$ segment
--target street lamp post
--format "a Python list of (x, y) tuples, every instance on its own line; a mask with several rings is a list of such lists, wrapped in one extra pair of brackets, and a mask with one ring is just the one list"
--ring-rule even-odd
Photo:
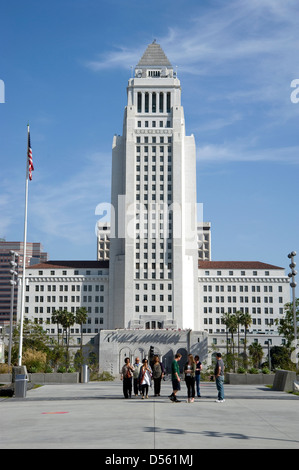
[(10, 251), (11, 256), (12, 254), (12, 259), (10, 262), (11, 268), (10, 270), (11, 278), (10, 282), (11, 286), (11, 290), (10, 311), (10, 325), (9, 340), (8, 361), (8, 366), (12, 365), (11, 364), (11, 360), (12, 340), (13, 320), (14, 298), (14, 288), (17, 282), (16, 280), (15, 280), (18, 273), (17, 270), (18, 265), (17, 263), (18, 253), (14, 252), (15, 251)]
[(293, 307), (294, 329), (294, 336), (295, 356), (295, 360), (296, 368), (297, 370), (298, 365), (298, 361), (297, 340), (297, 328), (296, 307), (295, 289), (296, 285), (295, 278), (297, 272), (294, 268), (296, 267), (296, 263), (294, 261), (294, 256), (295, 258), (297, 252), (293, 251), (287, 255), (289, 259), (290, 257), (291, 261), (291, 262), (289, 266), (291, 268), (292, 272), (287, 275), (293, 280), (290, 284), (290, 285), (292, 289)]

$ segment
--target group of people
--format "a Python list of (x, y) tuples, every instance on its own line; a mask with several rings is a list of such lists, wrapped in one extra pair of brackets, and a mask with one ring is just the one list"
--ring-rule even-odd
[[(184, 367), (185, 382), (187, 387), (188, 402), (190, 403), (194, 402), (195, 394), (195, 386), (196, 388), (197, 396), (200, 397), (200, 372), (203, 368), (198, 356), (193, 357), (191, 353), (188, 356), (188, 360)], [(216, 402), (220, 403), (225, 401), (224, 396), (224, 364), (222, 358), (221, 353), (216, 353), (216, 363), (214, 373), (218, 395)], [(173, 392), (169, 397), (172, 402), (180, 402), (177, 397), (177, 393), (181, 390), (180, 381), (181, 383), (180, 374), (180, 370), (178, 362), (181, 360), (182, 354), (177, 353), (172, 364), (172, 384)]]
[(164, 377), (165, 373), (163, 365), (160, 361), (159, 356), (155, 354), (151, 366), (147, 359), (143, 359), (141, 364), (139, 357), (136, 357), (134, 365), (130, 365), (130, 358), (125, 358), (125, 363), (121, 372), (121, 378), (123, 382), (123, 393), (125, 398), (131, 398), (133, 389), (135, 396), (141, 394), (142, 399), (148, 398), (149, 387), (151, 387), (154, 381), (154, 392), (155, 396), (160, 396), (161, 382)]
[[(195, 386), (196, 388), (197, 397), (201, 397), (200, 390), (200, 377), (202, 366), (198, 356), (193, 357), (190, 353), (188, 356), (188, 360), (184, 366), (183, 372), (187, 389), (188, 402), (190, 403), (194, 402), (195, 394)], [(177, 353), (172, 363), (172, 384), (173, 392), (169, 397), (171, 401), (176, 402), (180, 402), (177, 397), (177, 393), (181, 390), (180, 381), (181, 383), (180, 374), (180, 370), (178, 362), (181, 360), (182, 355), (179, 353)]]
[[(136, 397), (140, 393), (143, 400), (148, 398), (149, 387), (154, 383), (154, 392), (155, 396), (160, 396), (161, 386), (161, 382), (165, 375), (165, 371), (162, 362), (160, 362), (159, 356), (155, 354), (151, 366), (146, 358), (141, 361), (137, 356), (133, 365), (130, 362), (130, 358), (126, 357), (124, 366), (122, 367), (121, 376), (123, 383), (123, 393), (125, 398), (131, 398), (132, 394), (132, 389)], [(201, 397), (200, 390), (200, 377), (202, 366), (198, 356), (193, 357), (193, 355), (189, 353), (188, 358), (183, 370), (187, 389), (188, 403), (194, 402), (196, 392), (197, 397)], [(171, 368), (171, 375), (173, 392), (169, 397), (172, 402), (180, 402), (176, 396), (181, 389), (180, 382), (181, 382), (179, 365), (182, 355), (178, 352), (174, 358)], [(220, 353), (217, 353), (216, 358), (217, 360), (214, 373), (218, 395), (217, 402), (224, 402), (224, 364)]]

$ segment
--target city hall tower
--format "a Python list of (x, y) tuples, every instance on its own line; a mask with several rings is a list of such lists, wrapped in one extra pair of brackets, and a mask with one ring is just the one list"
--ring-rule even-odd
[(147, 48), (136, 67), (133, 78), (129, 79), (127, 90), (127, 104), (125, 108), (122, 136), (114, 136), (112, 154), (111, 215), (109, 281), (109, 329), (198, 329), (197, 310), (198, 261), (197, 242), (196, 155), (194, 136), (186, 136), (184, 114), (181, 102), (181, 87), (176, 72), (160, 46), (154, 41)]

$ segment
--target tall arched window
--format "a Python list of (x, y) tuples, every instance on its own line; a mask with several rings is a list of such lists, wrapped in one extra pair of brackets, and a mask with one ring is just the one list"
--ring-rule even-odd
[(148, 113), (149, 111), (149, 93), (146, 92), (145, 95), (145, 112)]
[(171, 109), (171, 95), (169, 91), (167, 94), (167, 113), (169, 113)]
[(161, 91), (160, 93), (159, 108), (159, 112), (162, 113), (163, 113), (164, 105), (164, 95)]
[(155, 113), (156, 113), (156, 95), (155, 91), (152, 95), (152, 112)]
[(137, 112), (140, 113), (141, 113), (142, 109), (142, 93), (140, 92), (138, 92), (137, 99)]

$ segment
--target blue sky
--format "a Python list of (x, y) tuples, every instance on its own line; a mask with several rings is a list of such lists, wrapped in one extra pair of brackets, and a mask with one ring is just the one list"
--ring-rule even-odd
[(299, 78), (299, 6), (297, 0), (151, 0), (55, 0), (48, 2), (37, 0), (12, 0), (1, 4), (0, 79), (5, 86), (4, 99), (0, 100), (0, 146), (1, 168), (0, 203), (0, 236), (10, 240), (23, 240), (27, 122), (30, 126), (35, 171), (29, 186), (28, 241), (41, 242), (51, 259), (96, 259), (95, 212), (97, 204), (110, 201), (111, 151), (113, 134), (121, 134), (128, 79), (148, 44), (156, 39), (177, 71), (181, 83), (187, 135), (194, 134), (197, 148), (197, 201), (203, 204), (204, 220), (212, 223), (212, 259), (217, 260), (258, 260), (288, 268), (287, 253), (298, 248), (299, 103), (291, 101), (292, 81)]

